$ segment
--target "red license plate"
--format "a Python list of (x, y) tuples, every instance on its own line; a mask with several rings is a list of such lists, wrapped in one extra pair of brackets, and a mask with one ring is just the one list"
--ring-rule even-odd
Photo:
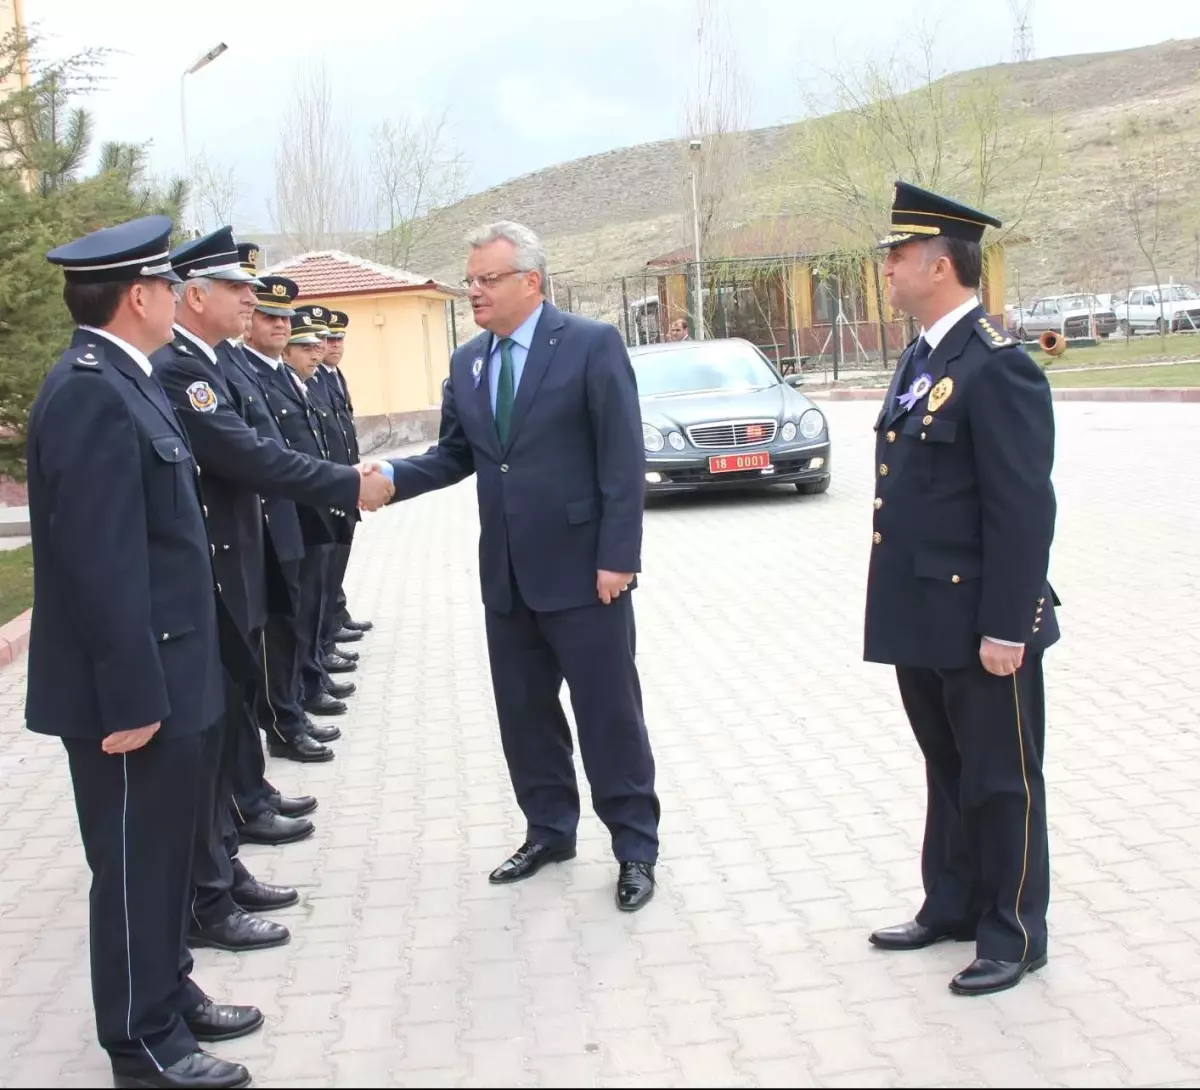
[(769, 452), (755, 452), (753, 453), (713, 456), (709, 457), (709, 471), (713, 474), (761, 469), (771, 466)]

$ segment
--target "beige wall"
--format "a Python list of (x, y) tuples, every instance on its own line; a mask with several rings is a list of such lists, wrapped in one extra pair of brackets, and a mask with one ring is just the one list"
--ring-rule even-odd
[(316, 303), (345, 312), (349, 317), (342, 367), (350, 386), (356, 415), (362, 417), (416, 411), (441, 404), (441, 384), (449, 372), (449, 351), (447, 333), (446, 297), (434, 291), (356, 296), (301, 296), (300, 303)]

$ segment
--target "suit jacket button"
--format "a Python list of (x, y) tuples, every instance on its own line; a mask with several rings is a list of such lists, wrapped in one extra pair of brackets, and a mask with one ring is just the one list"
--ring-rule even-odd
[(932, 424), (933, 420), (933, 416), (928, 414), (924, 417), (922, 422), (924, 426), (928, 426)]
[(507, 473), (509, 470), (509, 466), (506, 462), (505, 464), (501, 464), (500, 469), (502, 473)]
[(880, 532), (877, 531), (872, 534), (873, 543), (877, 545), (881, 544), (882, 540), (882, 536)]
[(883, 501), (881, 497), (876, 497), (874, 500), (873, 505), (876, 510), (880, 509), (883, 505)]
[(886, 434), (886, 441), (890, 443), (894, 442), (896, 438), (896, 432), (893, 430), (889, 430)]
[(169, 637), (169, 633), (164, 632), (161, 636), (161, 641), (166, 641)]
[(951, 578), (951, 583), (957, 584), (961, 582), (961, 577), (957, 574), (953, 574)]
[(887, 464), (881, 464), (879, 468), (879, 472), (880, 476), (887, 476), (889, 470)]

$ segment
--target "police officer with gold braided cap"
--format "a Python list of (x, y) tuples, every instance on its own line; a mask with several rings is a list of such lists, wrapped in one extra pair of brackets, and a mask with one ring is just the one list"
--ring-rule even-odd
[(194, 829), (202, 802), (202, 752), (219, 728), (223, 707), (213, 573), (197, 467), (184, 432), (147, 359), (172, 337), (174, 272), (169, 259), (170, 219), (153, 216), (98, 231), (51, 251), (47, 258), (65, 271), (64, 301), (78, 327), (68, 349), (48, 375), (32, 406), (28, 435), (28, 490), (37, 602), (31, 629), (26, 717), (29, 730), (62, 738), (67, 753), (83, 845), (92, 877), (90, 896), (91, 977), (98, 1039), (109, 1055), (116, 1087), (224, 1088), (249, 1085), (247, 1070), (202, 1051), (197, 1041), (228, 1040), (256, 1030), (264, 1021), (258, 1009), (214, 1004), (190, 978), (191, 958), (183, 942), (191, 890)]
[(1051, 394), (1045, 375), (1020, 346), (995, 328), (979, 301), (985, 228), (1002, 226), (995, 217), (905, 182), (896, 182), (889, 234), (880, 241), (891, 305), (918, 320), (923, 332), (903, 353), (877, 420), (874, 513), (865, 620), (865, 659), (895, 666), (902, 703), (926, 763), (928, 794), (922, 864), (925, 898), (913, 921), (875, 931), (870, 941), (887, 950), (913, 950), (947, 939), (975, 942), (975, 960), (949, 982), (958, 995), (982, 995), (1006, 989), (1046, 963), (1049, 865), (1042, 761), (1045, 729), (1042, 655), (1058, 638), (1057, 599), (1047, 580), (1057, 507), (1051, 479), (1055, 434)]

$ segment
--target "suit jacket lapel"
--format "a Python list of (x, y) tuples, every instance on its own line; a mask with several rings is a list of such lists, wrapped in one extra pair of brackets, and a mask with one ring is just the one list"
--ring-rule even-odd
[[(492, 334), (485, 332), (464, 347), (464, 358), (468, 360), (469, 399), (466, 405), (459, 406), (460, 415), (468, 408), (478, 419), (484, 443), (493, 457), (500, 459), (501, 450), (496, 430), (494, 414), (491, 407), (490, 384), (491, 351), (495, 340)], [(474, 370), (478, 364), (479, 372), (477, 377)]]
[[(931, 380), (930, 391), (946, 373), (950, 363), (961, 355), (973, 334), (973, 326), (984, 313), (982, 306), (974, 309), (957, 322), (939, 343), (930, 356), (928, 370)], [(928, 392), (922, 400), (927, 400)]]
[[(185, 432), (159, 382), (151, 376), (147, 376), (138, 363), (116, 344), (104, 338), (105, 359), (109, 362), (138, 388), (139, 392), (149, 400), (168, 423), (174, 432), (186, 440)], [(89, 334), (78, 334), (71, 347), (83, 348), (96, 342), (84, 340)]]
[(515, 397), (506, 450), (510, 448), (529, 411), (533, 400), (549, 366), (559, 339), (558, 333), (565, 324), (561, 313), (547, 301), (543, 306), (543, 312), (536, 326)]

